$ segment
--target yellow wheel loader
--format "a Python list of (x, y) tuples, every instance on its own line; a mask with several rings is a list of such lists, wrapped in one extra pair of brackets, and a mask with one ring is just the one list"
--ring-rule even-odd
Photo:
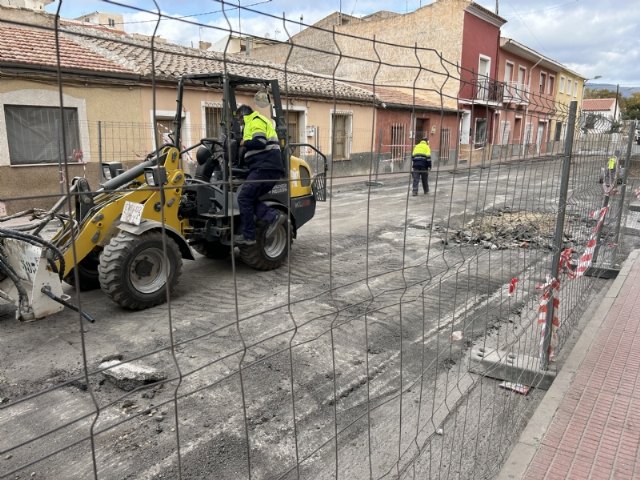
[[(310, 144), (288, 144), (285, 119), (277, 80), (268, 80), (214, 73), (183, 76), (179, 81), (175, 125), (172, 141), (149, 154), (144, 162), (124, 172), (114, 171), (109, 163), (102, 166), (108, 179), (97, 191), (91, 191), (86, 178), (75, 178), (71, 187), (72, 214), (62, 213), (69, 202), (64, 196), (49, 211), (35, 210), (0, 219), (0, 300), (14, 302), (18, 319), (29, 320), (44, 317), (66, 307), (75, 308), (63, 293), (61, 281), (77, 286), (81, 290), (100, 288), (114, 301), (124, 308), (139, 310), (163, 303), (176, 286), (180, 277), (183, 259), (194, 260), (192, 249), (208, 257), (219, 258), (230, 255), (237, 246), (241, 259), (251, 267), (261, 270), (277, 269), (286, 261), (291, 243), (300, 227), (314, 217), (316, 202), (326, 200), (326, 158)], [(257, 224), (256, 245), (234, 245), (233, 233), (239, 233), (239, 213), (236, 197), (246, 171), (239, 162), (238, 149), (241, 129), (234, 117), (237, 91), (256, 92), (256, 103), (267, 102), (262, 107), (269, 107), (281, 145), (282, 154), (288, 177), (277, 183), (261, 200), (287, 215), (288, 221), (278, 226), (273, 235), (266, 236), (267, 225)], [(191, 86), (221, 91), (223, 100), (221, 138), (204, 138), (195, 145), (181, 149), (181, 119), (185, 88)], [(304, 145), (315, 152), (321, 166), (314, 176), (307, 161), (290, 155), (291, 147)], [(193, 179), (182, 170), (182, 154), (197, 149), (198, 166)], [(59, 227), (53, 235), (44, 235), (57, 222)]]

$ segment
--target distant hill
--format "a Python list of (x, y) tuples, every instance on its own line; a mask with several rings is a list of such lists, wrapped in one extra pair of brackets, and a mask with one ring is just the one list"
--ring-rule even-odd
[[(587, 83), (587, 88), (592, 90), (596, 90), (605, 89), (615, 92), (617, 87), (615, 84), (607, 84), (591, 83)], [(640, 93), (640, 87), (620, 87), (620, 92), (623, 97), (629, 97), (635, 93)]]

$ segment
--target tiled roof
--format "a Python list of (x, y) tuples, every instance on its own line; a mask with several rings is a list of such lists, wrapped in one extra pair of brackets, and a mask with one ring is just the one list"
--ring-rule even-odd
[[(440, 103), (435, 103), (433, 98), (426, 98), (426, 92), (422, 91), (416, 91), (415, 96), (411, 90), (406, 88), (401, 88), (381, 86), (376, 86), (375, 91), (376, 98), (381, 102), (386, 104), (411, 108), (415, 104), (416, 109), (429, 110), (449, 110), (455, 113), (456, 109), (443, 108)], [(373, 92), (373, 86), (366, 86), (365, 89)]]
[[(104, 28), (95, 28), (88, 26), (78, 26), (76, 22), (64, 21), (59, 39), (61, 55), (61, 67), (65, 70), (126, 74), (150, 78), (152, 69), (151, 42), (137, 39), (119, 32), (106, 32)], [(313, 97), (335, 98), (362, 102), (372, 100), (372, 94), (364, 89), (312, 73), (297, 67), (257, 61), (244, 56), (226, 55), (226, 69), (229, 73), (251, 77), (269, 79), (278, 78), (283, 93)], [(0, 29), (0, 64), (57, 67), (55, 39), (55, 32), (45, 28), (24, 28), (2, 25)], [(156, 78), (174, 81), (184, 74), (220, 72), (225, 70), (225, 57), (222, 53), (205, 51), (159, 41), (154, 44), (156, 51), (154, 59)]]
[[(57, 63), (55, 33), (49, 30), (12, 27), (0, 25), (0, 63), (9, 64), (20, 64), (37, 66), (56, 67)], [(61, 67), (67, 69), (120, 73), (127, 72), (125, 68), (114, 62), (107, 61), (104, 57), (62, 35), (59, 37)]]
[(615, 98), (606, 98), (604, 99), (584, 99), (582, 102), (582, 109), (586, 111), (606, 111), (612, 109), (615, 103)]

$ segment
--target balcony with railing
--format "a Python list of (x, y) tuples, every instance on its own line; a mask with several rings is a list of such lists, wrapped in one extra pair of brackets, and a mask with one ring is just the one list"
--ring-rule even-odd
[(503, 92), (502, 83), (484, 76), (478, 76), (473, 80), (474, 93), (473, 97), (475, 101), (500, 104), (503, 100)]
[(515, 104), (529, 104), (529, 87), (524, 84), (516, 82), (505, 82), (504, 84), (503, 101), (506, 105), (508, 103)]

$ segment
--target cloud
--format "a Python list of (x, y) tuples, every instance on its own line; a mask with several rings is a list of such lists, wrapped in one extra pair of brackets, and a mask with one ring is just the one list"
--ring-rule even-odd
[[(312, 24), (324, 17), (329, 13), (316, 10), (289, 10), (284, 18), (273, 15), (257, 14), (243, 10), (238, 18), (238, 9), (231, 9), (224, 13), (218, 13), (213, 20), (204, 21), (199, 17), (184, 17), (185, 14), (180, 14), (163, 11), (158, 24), (158, 15), (148, 12), (124, 13), (125, 30), (130, 33), (135, 32), (151, 36), (158, 25), (157, 34), (171, 42), (189, 46), (196, 46), (199, 40), (211, 42), (217, 41), (231, 33), (277, 39), (283, 41), (287, 39), (288, 35), (294, 35), (307, 25)], [(302, 25), (299, 19), (303, 18)]]
[(557, 61), (586, 77), (602, 76), (601, 81), (631, 85), (640, 83), (640, 64), (637, 59), (640, 54), (640, 47), (637, 41), (633, 40), (637, 33), (637, 20), (640, 16), (640, 2), (620, 1), (604, 1), (586, 0), (560, 3), (562, 1), (534, 3), (513, 0), (506, 3), (499, 13), (509, 21), (502, 29), (503, 36), (508, 36)]
[[(637, 40), (637, 20), (640, 16), (640, 2), (636, 0), (529, 0), (501, 0), (499, 14), (509, 21), (502, 28), (502, 35), (510, 37), (586, 77), (601, 75), (603, 81), (628, 85), (640, 85), (640, 44)], [(287, 30), (291, 36), (301, 30), (300, 17), (303, 16), (303, 27), (314, 23), (342, 7), (342, 12), (361, 16), (380, 10), (389, 10), (401, 13), (414, 10), (431, 2), (430, 0), (406, 0), (402, 2), (387, 0), (332, 0), (328, 2), (301, 2), (297, 0), (241, 0), (242, 8), (238, 19), (238, 9), (226, 6), (228, 22), (220, 11), (223, 4), (215, 2), (203, 6), (202, 2), (186, 0), (166, 9), (171, 3), (163, 1), (165, 15), (175, 17), (191, 14), (207, 14), (187, 18), (181, 22), (162, 19), (157, 32), (169, 41), (189, 46), (196, 46), (199, 40), (215, 42), (232, 32), (283, 40), (287, 39)], [(153, 14), (129, 11), (124, 13), (126, 23), (125, 27), (128, 32), (136, 31), (149, 35), (153, 33), (156, 18)], [(495, 10), (495, 0), (476, 0), (487, 9)], [(284, 11), (286, 22), (281, 19)]]

